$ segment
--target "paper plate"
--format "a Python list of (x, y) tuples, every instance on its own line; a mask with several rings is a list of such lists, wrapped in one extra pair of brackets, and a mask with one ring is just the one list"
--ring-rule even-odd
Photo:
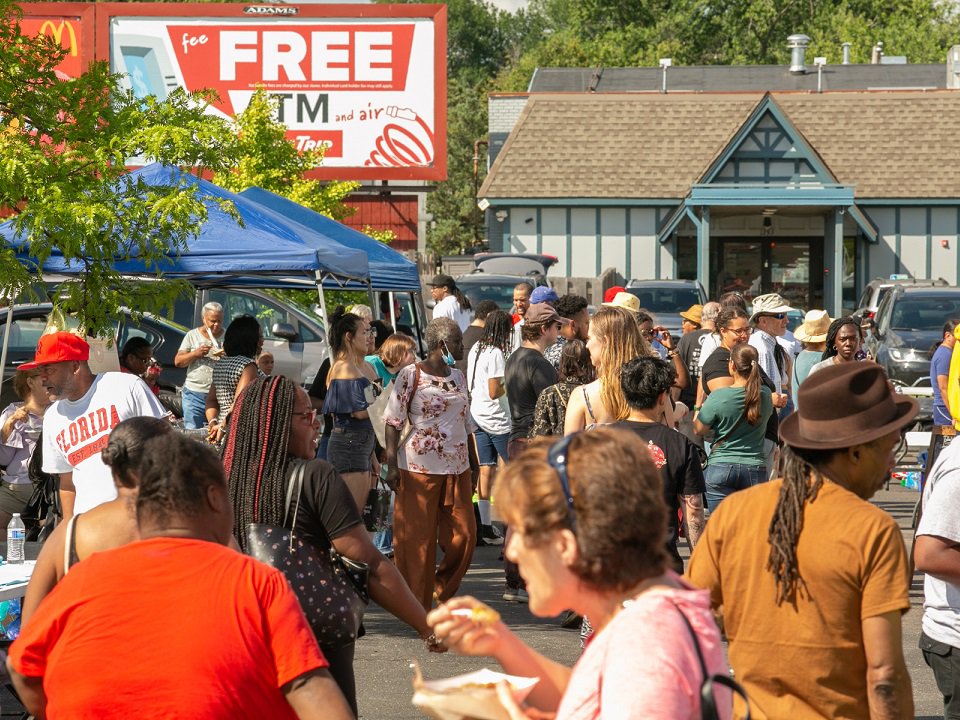
[(540, 679), (509, 675), (485, 669), (441, 680), (423, 681), (417, 669), (414, 685), (413, 703), (430, 717), (440, 720), (509, 720), (508, 714), (497, 699), (495, 685), (505, 679), (513, 689), (515, 698), (521, 703)]

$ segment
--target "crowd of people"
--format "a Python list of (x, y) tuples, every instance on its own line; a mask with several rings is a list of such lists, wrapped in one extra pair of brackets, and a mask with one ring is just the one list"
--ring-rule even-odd
[[(114, 716), (145, 707), (169, 716), (347, 718), (359, 715), (353, 663), (359, 632), (317, 625), (302, 586), (249, 556), (253, 527), (281, 527), (322, 556), (362, 566), (370, 598), (410, 627), (431, 651), (491, 656), (509, 673), (540, 678), (522, 706), (501, 687), (498, 696), (508, 718), (741, 718), (756, 717), (912, 717), (911, 687), (900, 643), (901, 615), (909, 606), (909, 560), (897, 523), (869, 501), (893, 468), (895, 447), (917, 413), (917, 402), (894, 393), (881, 367), (864, 356), (861, 321), (812, 309), (793, 334), (787, 330), (788, 303), (774, 293), (746, 300), (735, 292), (682, 313), (683, 333), (677, 339), (624, 288), (612, 288), (592, 317), (585, 298), (519, 283), (510, 308), (468, 301), (451, 277), (439, 274), (431, 284), (435, 306), (421, 345), (358, 305), (329, 316), (330, 356), (309, 388), (274, 373), (256, 318), (236, 317), (225, 327), (220, 305), (205, 305), (202, 325), (187, 334), (175, 362), (188, 370), (182, 394), (183, 428), (205, 433), (179, 433), (149, 385), (150, 349), (128, 343), (120, 352), (125, 373), (92, 374), (86, 342), (71, 333), (46, 334), (15, 380), (20, 400), (0, 414), (0, 456), (7, 468), (0, 494), (0, 521), (21, 508), (34, 484), (27, 467), (38, 452), (42, 470), (59, 478), (63, 520), (43, 546), (24, 601), (22, 635), (9, 649), (9, 673), (26, 707), (37, 717)], [(950, 321), (933, 362), (941, 453), (926, 484), (915, 561), (928, 575), (922, 647), (948, 705), (955, 702), (953, 648), (959, 648), (956, 502), (952, 404), (960, 402), (960, 359), (952, 363), (957, 321)], [(503, 543), (504, 601), (527, 603), (531, 613), (581, 628), (584, 651), (574, 668), (563, 667), (528, 647), (480, 601), (459, 593), (477, 545)], [(391, 497), (387, 526), (365, 524), (384, 491)], [(104, 683), (82, 670), (99, 661)], [(678, 545), (691, 549), (686, 567)]]

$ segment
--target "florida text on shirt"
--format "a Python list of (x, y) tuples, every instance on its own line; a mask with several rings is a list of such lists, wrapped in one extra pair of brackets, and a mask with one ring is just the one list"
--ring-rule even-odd
[(56, 438), (57, 444), (70, 465), (75, 467), (88, 458), (99, 453), (106, 447), (110, 433), (120, 422), (118, 412), (114, 404), (108, 408), (99, 408), (77, 418), (69, 423), (67, 427), (58, 434)]

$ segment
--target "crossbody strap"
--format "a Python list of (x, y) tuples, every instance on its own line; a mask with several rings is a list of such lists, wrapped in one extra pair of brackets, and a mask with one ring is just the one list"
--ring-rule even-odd
[[(299, 513), (300, 502), (302, 494), (303, 479), (308, 461), (300, 459), (292, 459), (293, 471), (287, 489), (284, 522), (284, 527), (287, 527), (287, 519), (289, 514), (293, 493), (296, 492), (296, 503), (294, 508), (293, 519), (290, 528), (290, 545), (292, 550), (295, 526)], [(323, 535), (331, 552), (336, 552), (331, 539), (323, 523), (319, 521), (317, 524)]]

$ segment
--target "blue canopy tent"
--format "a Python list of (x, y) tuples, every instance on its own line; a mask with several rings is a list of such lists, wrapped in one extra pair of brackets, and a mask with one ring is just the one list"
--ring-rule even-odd
[[(323, 294), (323, 284), (368, 286), (370, 277), (366, 254), (363, 250), (345, 246), (274, 210), (176, 168), (155, 163), (123, 176), (117, 180), (122, 189), (136, 194), (151, 186), (164, 187), (185, 185), (197, 187), (208, 209), (208, 218), (182, 250), (171, 247), (164, 261), (150, 265), (134, 252), (127, 256), (115, 256), (110, 262), (120, 274), (135, 276), (153, 275), (158, 271), (166, 276), (180, 278), (215, 277), (226, 285), (231, 277), (260, 276), (297, 277), (303, 285), (316, 285), (322, 313), (326, 325), (326, 309)], [(0, 235), (16, 252), (20, 262), (36, 267), (39, 261), (31, 253), (28, 240), (16, 233), (15, 219), (0, 225)], [(67, 261), (56, 249), (44, 262), (41, 269), (46, 274), (76, 275), (83, 272), (83, 263)], [(217, 201), (232, 201), (244, 225), (239, 224)], [(0, 360), (0, 368), (5, 362), (7, 340), (5, 336)]]
[[(409, 292), (421, 292), (419, 275), (416, 264), (388, 246), (367, 235), (285, 198), (258, 187), (252, 187), (242, 191), (239, 195), (330, 238), (345, 246), (363, 251), (367, 254), (372, 289), (380, 291)], [(364, 285), (354, 281), (347, 286), (366, 289)]]

